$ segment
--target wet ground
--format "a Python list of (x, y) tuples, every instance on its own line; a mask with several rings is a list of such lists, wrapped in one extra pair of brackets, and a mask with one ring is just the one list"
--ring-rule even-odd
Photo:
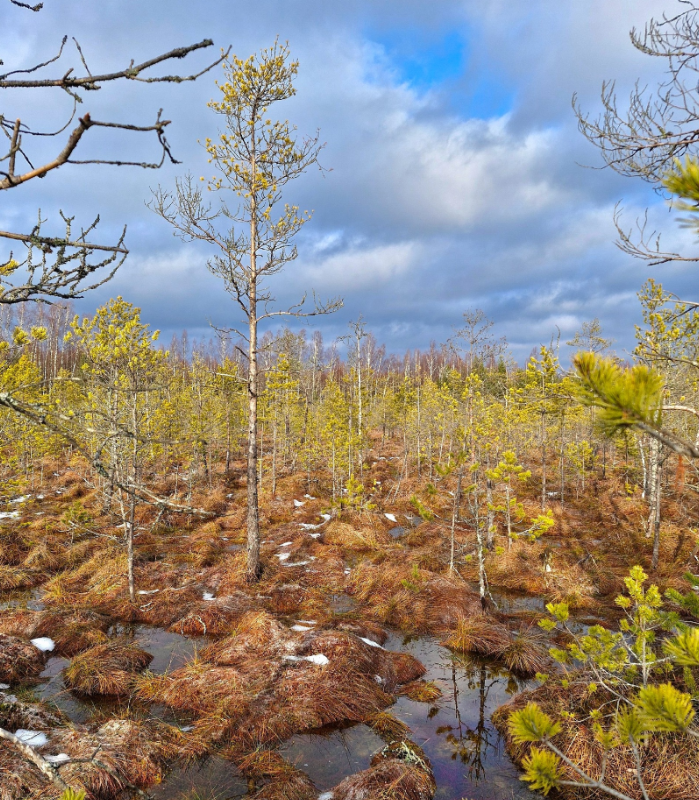
[[(433, 704), (419, 703), (402, 696), (389, 711), (410, 727), (412, 740), (422, 747), (431, 761), (437, 783), (436, 800), (524, 800), (536, 798), (519, 780), (519, 773), (507, 756), (502, 738), (490, 722), (492, 712), (516, 693), (531, 685), (487, 660), (453, 654), (430, 636), (405, 637), (393, 632), (385, 645), (386, 649), (410, 653), (421, 661), (427, 669), (425, 680), (435, 681), (444, 694)], [(294, 736), (278, 749), (280, 754), (308, 775), (322, 794), (348, 776), (368, 768), (371, 757), (386, 744), (367, 726), (360, 724), (339, 729), (323, 729), (313, 733)], [(82, 699), (64, 688), (60, 671), (70, 662), (66, 658), (50, 657), (38, 684), (27, 691), (36, 698), (53, 701), (72, 721), (80, 723), (125, 713), (156, 717), (186, 729), (189, 719), (158, 705), (139, 707), (124, 701)], [(188, 796), (211, 800), (231, 800), (248, 795), (249, 785), (231, 762), (213, 756), (193, 766), (173, 770), (162, 784), (151, 789), (154, 800), (178, 800)], [(157, 673), (176, 669), (196, 656), (197, 651), (206, 645), (206, 639), (191, 639), (150, 625), (125, 626), (116, 633), (127, 636), (154, 656), (150, 669)], [(342, 596), (337, 596), (337, 605), (341, 605)]]

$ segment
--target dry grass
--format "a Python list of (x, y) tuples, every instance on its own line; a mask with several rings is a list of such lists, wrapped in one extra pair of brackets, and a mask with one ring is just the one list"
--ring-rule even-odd
[(41, 576), (29, 570), (19, 568), (15, 566), (0, 565), (0, 592), (10, 591), (32, 587), (41, 581)]
[(342, 550), (360, 552), (381, 551), (391, 543), (391, 538), (385, 531), (364, 525), (360, 527), (335, 519), (325, 527), (323, 539), (326, 544), (337, 546)]
[(432, 703), (438, 700), (442, 697), (442, 691), (437, 684), (431, 681), (416, 680), (402, 686), (399, 690), (399, 694), (407, 697), (415, 702)]
[(500, 655), (501, 661), (513, 672), (521, 676), (531, 676), (548, 671), (552, 663), (545, 638), (536, 627), (528, 626), (512, 633), (510, 641)]
[(407, 725), (389, 712), (379, 712), (372, 715), (365, 720), (365, 723), (370, 726), (375, 733), (388, 742), (407, 738), (411, 731), (408, 725)]
[(29, 642), (12, 636), (0, 634), (0, 682), (12, 684), (23, 679), (37, 677), (43, 670), (45, 662), (45, 655)]
[[(580, 675), (565, 688), (552, 679), (540, 688), (522, 693), (494, 713), (493, 722), (505, 737), (509, 754), (519, 765), (529, 752), (530, 745), (513, 743), (507, 727), (507, 721), (511, 713), (524, 707), (527, 702), (534, 701), (545, 711), (558, 719), (562, 719), (562, 730), (553, 741), (570, 759), (593, 777), (599, 777), (603, 756), (602, 748), (595, 737), (590, 711), (612, 697), (602, 697), (599, 690), (592, 696), (587, 689), (590, 676)], [(652, 737), (642, 750), (642, 776), (650, 798), (657, 800), (696, 800), (696, 788), (699, 784), (699, 751), (686, 737), (657, 735)], [(619, 746), (608, 753), (605, 782), (613, 788), (637, 800), (642, 800), (642, 794), (635, 778), (635, 763), (630, 749)], [(601, 800), (609, 796), (603, 793), (563, 786), (559, 795), (566, 800)], [(577, 780), (579, 776), (567, 767), (562, 766), (564, 780)], [(560, 718), (564, 712), (571, 712), (575, 719), (568, 720)]]
[(184, 635), (195, 636), (201, 635), (218, 636), (229, 634), (234, 630), (236, 623), (250, 607), (250, 601), (243, 593), (239, 593), (235, 596), (229, 596), (211, 601), (201, 601), (188, 606), (188, 613), (170, 625), (170, 630)]
[(459, 579), (446, 577), (414, 566), (410, 569), (402, 559), (399, 563), (386, 563), (378, 566), (362, 562), (351, 574), (347, 592), (365, 604), (379, 622), (397, 627), (402, 630), (416, 632), (433, 632), (447, 629), (453, 626), (459, 618), (475, 613), (480, 607), (479, 597)]
[(266, 750), (256, 750), (239, 761), (237, 765), (243, 774), (257, 782), (262, 781), (265, 785), (251, 796), (258, 800), (314, 800), (318, 795), (318, 791), (310, 780), (305, 774), (283, 759), (279, 754)]
[(108, 639), (106, 633), (111, 621), (106, 617), (88, 609), (79, 609), (72, 611), (44, 611), (34, 633), (38, 636), (46, 636), (52, 638), (55, 643), (55, 655), (71, 657), (93, 646), (107, 643)]
[(511, 643), (511, 634), (505, 626), (485, 614), (477, 614), (471, 616), (458, 618), (454, 629), (442, 643), (446, 647), (461, 653), (474, 653), (487, 656), (500, 656)]
[(29, 639), (35, 637), (37, 628), (40, 624), (44, 616), (44, 612), (26, 609), (5, 609), (0, 616), (0, 634), (15, 636), (19, 636)]
[(122, 641), (111, 641), (111, 642), (93, 647), (74, 658), (69, 666), (65, 668), (63, 675), (65, 684), (71, 689), (81, 694), (92, 695), (124, 696), (129, 694), (133, 686), (135, 673), (146, 668), (152, 659), (151, 655), (130, 643)]
[(436, 785), (429, 762), (419, 747), (411, 742), (400, 741), (388, 746), (373, 758), (369, 769), (347, 778), (333, 789), (333, 800), (431, 800), (436, 790)]

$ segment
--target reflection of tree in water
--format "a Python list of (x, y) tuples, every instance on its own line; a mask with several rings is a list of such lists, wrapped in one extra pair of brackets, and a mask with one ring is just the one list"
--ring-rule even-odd
[[(506, 692), (511, 695), (518, 692), (520, 688), (515, 678), (506, 671), (502, 671), (486, 663), (452, 657), (451, 663), (452, 685), (452, 696), (456, 725), (448, 725), (437, 727), (436, 734), (445, 735), (445, 739), (453, 749), (451, 760), (460, 759), (467, 767), (467, 775), (470, 781), (477, 784), (485, 775), (485, 761), (489, 750), (497, 751), (499, 734), (489, 721), (489, 717), (486, 713), (488, 696), (492, 687), (507, 678)], [(478, 714), (475, 726), (469, 725), (463, 721), (459, 705), (460, 693), (458, 680), (467, 679), (469, 693), (478, 692)]]

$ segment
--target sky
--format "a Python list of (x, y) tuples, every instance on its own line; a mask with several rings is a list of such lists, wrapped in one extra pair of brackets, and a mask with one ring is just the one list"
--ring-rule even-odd
[[(665, 243), (691, 251), (695, 244), (648, 185), (602, 169), (598, 151), (579, 133), (570, 100), (575, 92), (582, 109), (593, 117), (599, 112), (601, 81), (615, 79), (621, 106), (637, 80), (651, 88), (663, 79), (663, 64), (633, 49), (628, 30), (681, 7), (676, 0), (530, 0), (515, 3), (498, 0), (259, 0), (253, 3), (234, 0), (45, 0), (41, 13), (31, 13), (0, 0), (1, 57), (7, 69), (25, 68), (54, 55), (64, 33), (78, 40), (92, 73), (118, 69), (178, 47), (212, 37), (216, 46), (176, 64), (182, 75), (199, 70), (224, 47), (244, 58), (282, 39), (300, 63), (296, 96), (274, 107), (275, 116), (291, 120), (301, 136), (321, 131), (323, 172), (313, 168), (289, 186), (284, 199), (314, 214), (297, 238), (298, 258), (269, 284), (281, 309), (307, 294), (344, 298), (344, 308), (331, 316), (296, 322), (294, 328), (321, 329), (326, 343), (347, 332), (348, 323), (360, 317), (389, 352), (398, 353), (446, 341), (460, 325), (465, 311), (482, 308), (521, 364), (534, 347), (560, 337), (562, 344), (596, 316), (620, 355), (633, 349), (634, 325), (641, 321), (637, 292), (651, 275), (678, 296), (695, 299), (695, 266), (650, 268), (615, 247), (614, 206), (621, 202), (626, 228), (648, 209), (650, 223), (664, 231)], [(207, 106), (223, 76), (218, 67), (195, 82), (177, 85), (118, 83), (87, 95), (80, 110), (100, 119), (144, 125), (162, 108), (173, 153), (182, 163), (158, 170), (70, 165), (0, 196), (0, 229), (30, 231), (40, 208), (46, 231), (61, 233), (59, 209), (86, 225), (99, 213), (101, 241), (112, 241), (126, 224), (129, 258), (110, 283), (80, 300), (78, 311), (87, 314), (116, 294), (142, 308), (142, 319), (162, 331), (162, 342), (184, 329), (194, 338), (209, 338), (211, 326), (234, 327), (241, 323), (234, 303), (205, 265), (212, 253), (204, 246), (182, 243), (146, 205), (156, 187), (172, 189), (177, 176), (212, 174), (200, 142), (221, 132), (221, 120)], [(7, 90), (0, 97), (0, 113), (45, 130), (61, 127), (71, 112), (70, 98), (60, 92)], [(145, 136), (91, 130), (80, 158), (159, 159), (156, 143)], [(47, 71), (82, 70), (75, 49), (68, 46), (62, 60)], [(42, 140), (48, 154), (57, 140)], [(566, 362), (571, 350), (562, 345), (561, 358)], [(0, 258), (10, 249), (0, 241)]]

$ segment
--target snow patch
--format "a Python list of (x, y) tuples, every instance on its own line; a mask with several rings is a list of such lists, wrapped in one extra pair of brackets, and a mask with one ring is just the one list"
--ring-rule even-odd
[(318, 538), (322, 535), (319, 533), (314, 533), (310, 534), (311, 538)]
[(14, 734), (19, 740), (33, 748), (38, 748), (48, 744), (48, 738), (46, 734), (42, 732), (38, 732), (24, 729), (18, 729)]
[(326, 655), (320, 654), (313, 655), (307, 656), (303, 659), (317, 665), (325, 665), (329, 664), (329, 660)]
[(312, 630), (312, 628), (311, 627), (298, 624), (294, 624), (296, 625), (291, 626), (291, 630), (299, 632), (306, 632)]
[(204, 592), (202, 596), (202, 599), (206, 601), (211, 601), (215, 599), (215, 597), (212, 593), (208, 592)]
[(304, 497), (310, 500), (314, 500), (317, 499), (309, 494), (305, 494)]
[(44, 756), (44, 759), (51, 764), (58, 765), (66, 763), (71, 760), (70, 756), (64, 753), (62, 753), (55, 755), (48, 755)]
[(281, 553), (275, 554), (277, 558), (281, 561), (283, 561), (289, 558), (290, 557), (290, 553), (286, 552), (285, 553)]
[(362, 637), (358, 637), (365, 643), (373, 647), (381, 649), (385, 649), (383, 647), (376, 642), (368, 638)]
[(0, 512), (0, 519), (14, 519), (19, 518), (20, 514), (19, 511), (13, 511), (11, 512)]
[(279, 547), (283, 547), (290, 546), (294, 543), (291, 541), (283, 543), (279, 545), (277, 546)]
[(138, 593), (140, 595), (150, 595), (156, 593), (160, 591), (159, 589), (154, 589), (150, 590), (139, 590)]
[(331, 514), (324, 513), (319, 516), (326, 522), (333, 518)]
[(40, 637), (31, 640), (31, 643), (38, 649), (43, 652), (50, 652), (54, 650), (55, 646), (55, 642), (51, 638), (47, 637)]
[(24, 495), (26, 496), (21, 496), (17, 498), (12, 499), (10, 502), (14, 504), (18, 504), (23, 503), (30, 499), (32, 495)]
[(333, 792), (329, 791), (323, 793), (319, 795), (318, 800), (333, 800), (333, 796), (334, 798)]
[(385, 517), (390, 521), (394, 523), (397, 523), (397, 519), (395, 515), (391, 513), (385, 513)]
[[(310, 563), (309, 559), (302, 561), (285, 564), (284, 566), (287, 567), (291, 567), (304, 566)], [(283, 554), (288, 557), (289, 554)], [(277, 556), (280, 557), (282, 556)]]
[(294, 499), (294, 506), (298, 508), (303, 506), (306, 504), (302, 501), (301, 501)]

